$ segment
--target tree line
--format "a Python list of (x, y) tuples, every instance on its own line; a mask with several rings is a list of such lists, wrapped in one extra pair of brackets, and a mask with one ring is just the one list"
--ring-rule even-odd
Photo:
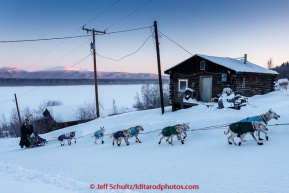
[[(0, 86), (54, 86), (81, 85), (94, 85), (94, 79), (29, 79), (9, 78), (0, 78)], [(154, 84), (158, 82), (158, 79), (98, 79), (98, 84), (101, 85), (121, 85), (140, 84)], [(168, 83), (170, 79), (163, 79), (163, 83)]]
[(289, 79), (289, 62), (287, 61), (288, 62), (284, 62), (279, 66), (275, 66), (277, 67), (271, 68), (271, 69), (279, 73), (277, 76), (277, 80), (278, 79), (286, 78)]

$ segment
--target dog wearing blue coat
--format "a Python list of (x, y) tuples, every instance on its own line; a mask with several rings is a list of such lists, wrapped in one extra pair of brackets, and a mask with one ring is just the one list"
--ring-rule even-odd
[(71, 132), (61, 135), (58, 137), (58, 142), (59, 140), (62, 147), (65, 143), (65, 140), (67, 140), (68, 144), (71, 145), (71, 139), (74, 139), (76, 144), (76, 140), (75, 135), (76, 131), (72, 131), (74, 132)]
[[(134, 135), (135, 137), (135, 142), (137, 142), (141, 143), (141, 142), (138, 137), (138, 135), (140, 131), (144, 131), (143, 127), (139, 125), (138, 126), (132, 127), (129, 128), (130, 132), (131, 130), (131, 135), (127, 137), (133, 137)], [(128, 138), (126, 140), (127, 143), (129, 143), (128, 140)]]
[(97, 144), (97, 139), (101, 138), (102, 142), (102, 145), (104, 143), (103, 138), (105, 131), (104, 125), (102, 128), (101, 126), (99, 131), (98, 129), (95, 133), (94, 131), (94, 135), (91, 137), (95, 137), (95, 142), (93, 143)]
[(115, 141), (116, 141), (117, 145), (120, 146), (121, 144), (122, 139), (125, 139), (126, 144), (129, 145), (129, 144), (126, 139), (127, 139), (127, 137), (131, 135), (131, 131), (128, 129), (124, 129), (120, 131), (118, 131), (116, 132), (111, 134), (110, 138), (113, 138), (112, 143), (113, 146)]
[[(249, 117), (236, 122), (250, 122), (254, 121), (259, 122), (263, 122), (266, 126), (268, 123), (271, 119), (276, 119), (277, 121), (279, 117), (280, 119), (280, 115), (279, 115), (271, 109), (269, 110), (267, 110), (269, 111), (265, 113), (258, 116)], [(264, 130), (258, 130), (258, 138), (259, 140), (263, 140), (260, 136), (260, 132), (263, 132), (265, 135), (267, 142), (269, 138), (266, 131)]]

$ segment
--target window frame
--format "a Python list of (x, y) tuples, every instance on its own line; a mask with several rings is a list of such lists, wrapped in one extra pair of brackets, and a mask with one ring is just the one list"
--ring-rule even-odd
[[(205, 60), (201, 60), (200, 63), (200, 70), (206, 70), (206, 61)], [(202, 67), (203, 64), (203, 69)]]
[[(188, 79), (178, 79), (178, 91), (181, 92), (185, 91), (186, 88), (188, 88)], [(181, 89), (180, 85), (181, 87), (180, 83), (182, 82), (186, 82), (186, 86), (184, 90), (181, 90)]]

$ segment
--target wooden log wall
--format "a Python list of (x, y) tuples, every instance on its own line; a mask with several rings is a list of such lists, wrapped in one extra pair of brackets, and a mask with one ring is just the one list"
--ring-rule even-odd
[[(170, 84), (169, 82), (170, 90), (170, 98), (172, 103), (181, 103), (181, 92), (178, 91), (178, 79), (188, 79), (188, 87), (193, 89), (197, 91), (199, 96), (198, 100), (200, 100), (200, 76), (212, 76), (212, 98), (223, 92), (223, 88), (228, 87), (233, 88), (234, 80), (230, 78), (228, 82), (222, 82), (222, 73), (215, 73), (203, 72), (205, 73), (194, 74), (196, 75), (190, 74), (182, 74), (176, 73), (170, 75)], [(276, 79), (276, 75), (267, 74), (247, 73), (238, 74), (236, 78), (236, 90), (241, 90), (245, 96), (250, 97), (256, 95), (262, 95), (274, 91), (274, 82)], [(245, 79), (245, 88), (242, 88), (243, 76)], [(191, 86), (193, 82), (196, 83), (196, 87), (192, 88)]]
[[(236, 88), (237, 90), (241, 90), (245, 96), (250, 97), (256, 95), (261, 95), (266, 94), (273, 91), (274, 89), (274, 81), (276, 81), (276, 75), (268, 74), (247, 73), (245, 74), (243, 74), (239, 74), (237, 75)], [(245, 79), (245, 88), (242, 87), (243, 79), (244, 77)]]

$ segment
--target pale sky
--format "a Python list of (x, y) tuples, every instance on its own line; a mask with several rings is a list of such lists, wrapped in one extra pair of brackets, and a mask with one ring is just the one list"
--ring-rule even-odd
[[(82, 26), (86, 24), (86, 28), (94, 28), (100, 31), (107, 29), (107, 33), (151, 26), (157, 20), (159, 31), (174, 41), (189, 52), (185, 51), (170, 40), (164, 36), (159, 37), (160, 46), (161, 68), (162, 72), (174, 65), (190, 57), (189, 53), (225, 57), (238, 58), (247, 54), (250, 62), (265, 67), (267, 60), (272, 57), (274, 65), (279, 65), (289, 60), (289, 0), (173, 0), (40, 0), (0, 0), (0, 41), (35, 39), (87, 35), (86, 31), (81, 30)], [(0, 67), (10, 66), (32, 71), (61, 66), (69, 67), (75, 65), (74, 68), (93, 70), (93, 59), (92, 55), (76, 65), (75, 64), (90, 54), (90, 48), (91, 36), (89, 37), (60, 40), (14, 43), (0, 43)], [(119, 59), (138, 50), (150, 35), (153, 28), (145, 28), (145, 29), (122, 33), (118, 33), (96, 36), (96, 53), (109, 58)], [(154, 38), (150, 38), (138, 52), (119, 61), (114, 61), (97, 56), (97, 71), (140, 72), (157, 73), (157, 61), (155, 43)]]

